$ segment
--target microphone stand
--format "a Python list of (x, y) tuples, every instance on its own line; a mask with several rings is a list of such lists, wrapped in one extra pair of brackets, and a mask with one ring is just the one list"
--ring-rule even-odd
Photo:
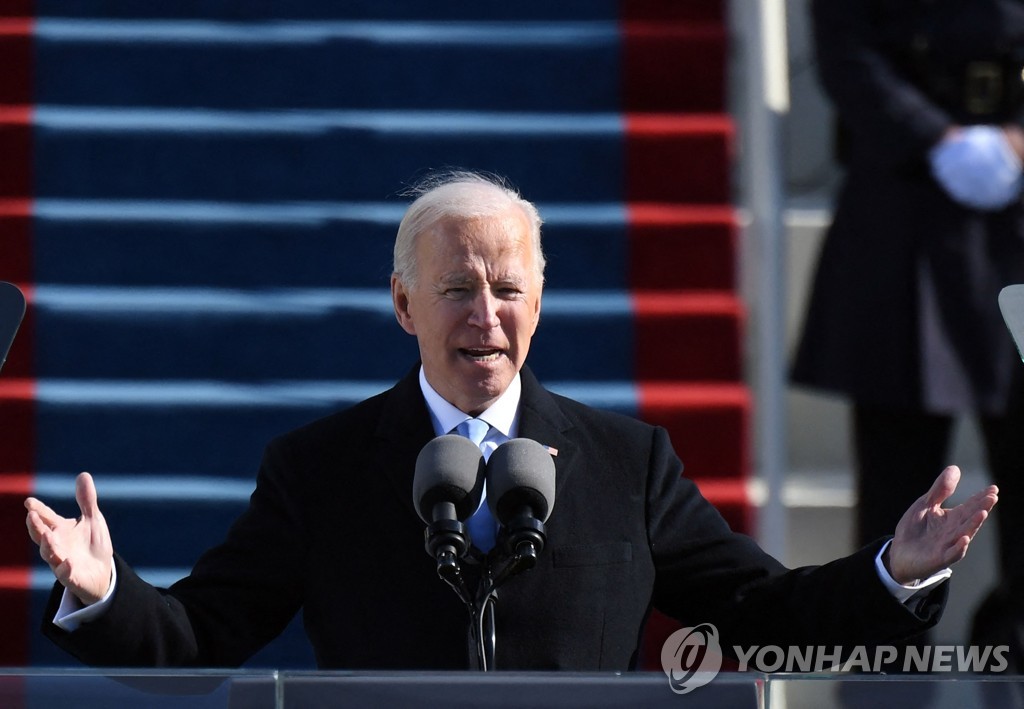
[[(543, 522), (527, 513), (510, 520), (509, 528), (501, 527), (497, 548), (502, 552), (499, 557), (492, 553), (485, 561), (475, 604), (470, 611), (472, 631), (481, 668), (485, 671), (493, 669), (496, 649), (496, 630), (495, 615), (499, 588), (511, 578), (534, 567), (546, 541), (546, 534)], [(492, 574), (491, 560), (507, 559), (496, 574)]]
[[(534, 567), (546, 540), (544, 524), (539, 520), (527, 514), (510, 521), (511, 532), (503, 527), (499, 535), (497, 553), (492, 552), (483, 562), (481, 576), (476, 595), (471, 594), (459, 561), (465, 555), (470, 543), (469, 532), (463, 523), (450, 519), (437, 519), (425, 528), (425, 545), (428, 553), (437, 560), (437, 575), (450, 586), (466, 606), (469, 617), (469, 639), (476, 655), (471, 654), (471, 669), (489, 671), (495, 669), (496, 635), (495, 613), (499, 587), (515, 576)], [(491, 561), (506, 560), (496, 574), (492, 573)]]
[[(493, 667), (494, 643), (493, 603), (487, 598), (477, 598), (471, 592), (461, 569), (460, 559), (467, 554), (471, 542), (467, 526), (455, 519), (439, 516), (424, 529), (424, 540), (427, 553), (437, 561), (436, 571), (439, 577), (450, 586), (466, 607), (469, 615), (469, 638), (471, 646), (475, 648), (475, 655), (471, 655), (471, 669), (486, 671)], [(490, 570), (485, 560), (483, 567), (485, 580), (490, 586)], [(490, 632), (489, 641), (485, 639)]]

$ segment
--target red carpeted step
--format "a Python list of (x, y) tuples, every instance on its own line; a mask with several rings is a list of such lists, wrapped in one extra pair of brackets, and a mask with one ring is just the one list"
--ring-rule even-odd
[(623, 20), (700, 21), (715, 21), (724, 22), (726, 15), (726, 6), (727, 0), (622, 0), (620, 10)]
[(5, 541), (0, 547), (0, 569), (17, 569), (28, 566), (33, 560), (34, 545), (32, 545), (26, 533), (24, 499), (31, 494), (31, 476), (23, 472), (0, 472), (0, 534)]
[(642, 292), (632, 294), (635, 316), (635, 344), (636, 378), (642, 381), (738, 381), (741, 376), (742, 327), (744, 314), (742, 303), (734, 294), (727, 292), (694, 293), (690, 292)]
[(724, 25), (716, 22), (663, 23), (665, 22), (628, 22), (623, 25), (622, 88), (622, 105), (626, 112), (720, 112), (725, 110), (726, 98), (725, 72), (727, 55), (727, 37)]
[(744, 384), (663, 383), (641, 382), (638, 386), (640, 393), (640, 419), (666, 427), (670, 435), (674, 448), (684, 463), (686, 475), (691, 478), (724, 478), (745, 479), (749, 470), (749, 421), (751, 413), (751, 400), (749, 391)]
[[(0, 667), (17, 667), (29, 665), (30, 656), (30, 643), (26, 641), (32, 632), (37, 632), (30, 610), (31, 595), (30, 588), (30, 573), (28, 567), (19, 565), (11, 568), (0, 568), (0, 606), (3, 610), (5, 619), (4, 624), (5, 631), (0, 639)], [(6, 693), (13, 687), (5, 686), (0, 688), (0, 698), (5, 708), (21, 706), (16, 703), (6, 703), (14, 695)], [(23, 523), (21, 533), (25, 533)], [(0, 510), (6, 509), (0, 504)]]
[[(0, 254), (0, 280), (21, 284), (30, 282), (32, 274), (31, 210), (30, 201), (26, 199), (0, 199)], [(4, 170), (11, 167), (5, 164)]]
[[(30, 104), (32, 99), (32, 20), (25, 17), (12, 17), (5, 20), (3, 16), (8, 11), (0, 10), (0, 79), (0, 104)], [(6, 5), (16, 0), (7, 0)]]
[(661, 290), (734, 290), (737, 285), (738, 240), (736, 215), (732, 207), (722, 206), (698, 207), (667, 204), (630, 204), (628, 208), (629, 266), (629, 286), (636, 291)]
[(0, 548), (0, 606), (3, 610), (5, 631), (0, 638), (0, 666), (20, 666), (28, 664), (30, 643), (25, 642), (34, 621), (30, 613), (30, 565), (33, 559), (34, 549), (26, 534), (24, 500), (31, 490), (31, 476), (24, 473), (0, 473), (0, 534), (5, 542)]
[(22, 105), (0, 105), (0, 153), (3, 157), (4, 169), (0, 170), (0, 198), (24, 198), (31, 194), (32, 184), (31, 173), (32, 148), (31, 107)]
[[(30, 644), (24, 640), (31, 631), (29, 566), (32, 548), (25, 531), (24, 499), (30, 490), (34, 455), (34, 384), (25, 378), (31, 371), (31, 338), (23, 334), (31, 327), (23, 322), (21, 333), (12, 347), (0, 378), (0, 537), (6, 541), (0, 548), (0, 606), (3, 610), (5, 632), (0, 639), (0, 666), (28, 665)], [(0, 174), (0, 279), (23, 285), (31, 282), (31, 238), (30, 215), (32, 142), (31, 138), (32, 64), (32, 0), (6, 0), (0, 10)], [(4, 701), (20, 707), (20, 680), (12, 679), (3, 689)]]
[(629, 114), (624, 117), (626, 136), (626, 202), (660, 202), (692, 204), (727, 204), (731, 199), (730, 172), (735, 126), (728, 115)]
[(34, 416), (35, 382), (30, 379), (10, 379), (5, 370), (5, 374), (0, 379), (0, 474), (23, 474), (34, 469), (35, 421)]

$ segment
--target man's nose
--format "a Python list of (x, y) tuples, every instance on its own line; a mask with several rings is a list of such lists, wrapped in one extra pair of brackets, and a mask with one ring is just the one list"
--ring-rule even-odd
[(484, 329), (492, 329), (498, 326), (499, 320), (497, 315), (498, 305), (498, 301), (489, 291), (483, 290), (472, 299), (469, 321), (470, 325)]

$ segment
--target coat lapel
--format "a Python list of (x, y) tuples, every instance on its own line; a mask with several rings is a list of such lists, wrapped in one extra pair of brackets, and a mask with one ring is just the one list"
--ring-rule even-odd
[[(416, 514), (412, 491), (416, 459), (424, 446), (435, 436), (429, 413), (419, 385), (419, 363), (386, 394), (377, 430), (378, 468), (390, 481), (395, 492), (412, 514)], [(573, 427), (549, 392), (545, 390), (527, 366), (521, 370), (522, 388), (520, 411), (519, 437), (531, 439), (558, 452), (553, 456), (556, 472), (556, 498), (575, 467), (574, 463), (577, 453), (577, 446), (567, 434)]]
[(411, 513), (417, 514), (412, 498), (413, 481), (416, 461), (421, 449), (435, 436), (429, 413), (418, 382), (419, 363), (414, 368), (387, 393), (377, 428), (376, 435), (378, 443), (378, 468), (390, 481), (396, 493)]
[(565, 415), (552, 395), (544, 389), (528, 367), (521, 369), (522, 393), (520, 405), (520, 415), (519, 436), (533, 440), (558, 452), (553, 457), (556, 474), (556, 504), (561, 491), (571, 474), (578, 467), (574, 463), (578, 453), (578, 446), (570, 436), (573, 425)]

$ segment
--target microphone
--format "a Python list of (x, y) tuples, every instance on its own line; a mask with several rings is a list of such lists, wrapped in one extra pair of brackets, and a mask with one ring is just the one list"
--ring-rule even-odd
[(428, 554), (437, 559), (439, 564), (452, 565), (468, 551), (469, 541), (463, 521), (468, 519), (477, 509), (481, 501), (485, 469), (483, 457), (477, 445), (465, 437), (449, 434), (432, 439), (421, 451), (417, 458), (413, 483), (413, 501), (419, 516), (428, 526), (425, 532), (425, 543)]
[(24, 315), (26, 306), (25, 298), (21, 291), (14, 285), (0, 280), (0, 369), (5, 362), (9, 349), (13, 343), (16, 333)]
[(530, 439), (516, 438), (501, 445), (492, 453), (487, 466), (488, 493), (487, 502), (494, 516), (504, 528), (505, 552), (516, 555), (511, 573), (533, 567), (547, 540), (543, 523), (548, 519), (555, 500), (555, 467), (551, 455), (542, 445)]

